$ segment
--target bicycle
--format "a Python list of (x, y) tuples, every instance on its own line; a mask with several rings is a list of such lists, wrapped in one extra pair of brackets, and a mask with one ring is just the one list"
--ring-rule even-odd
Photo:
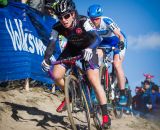
[[(70, 122), (73, 130), (86, 129), (91, 130), (91, 126), (90, 119), (92, 117), (94, 121), (95, 125), (98, 130), (100, 130), (102, 129), (101, 125), (102, 121), (102, 115), (99, 103), (96, 103), (92, 101), (91, 97), (91, 93), (93, 89), (88, 79), (85, 71), (84, 70), (85, 66), (81, 66), (76, 62), (81, 60), (81, 56), (80, 55), (78, 56), (69, 58), (58, 61), (52, 62), (52, 65), (60, 64), (63, 63), (68, 64), (71, 66), (69, 70), (67, 72), (65, 76), (65, 98), (67, 106), (67, 110)], [(53, 79), (52, 74), (50, 69), (49, 73), (50, 77), (52, 77)], [(81, 114), (77, 115), (79, 113), (77, 112), (82, 112)], [(83, 124), (83, 125), (80, 124), (84, 123)], [(83, 114), (83, 118), (82, 116)]]
[(118, 118), (118, 119), (122, 117), (123, 113), (123, 107), (119, 105), (119, 99), (120, 95), (119, 93), (119, 89), (117, 85), (117, 79), (116, 74), (114, 70), (114, 68), (112, 65), (112, 72), (110, 73), (109, 71), (110, 65), (108, 65), (113, 63), (113, 60), (109, 57), (111, 57), (110, 51), (111, 53), (111, 51), (117, 49), (114, 47), (99, 47), (99, 49), (102, 49), (103, 53), (103, 61), (101, 66), (100, 67), (100, 78), (102, 86), (103, 86), (106, 93), (107, 101), (108, 106), (110, 106), (108, 110), (110, 113), (112, 110), (116, 118)]
[[(73, 130), (86, 129), (90, 130), (91, 129), (90, 118), (90, 112), (87, 99), (86, 98), (86, 93), (84, 92), (86, 85), (84, 76), (85, 78), (85, 73), (82, 69), (78, 64), (77, 61), (81, 60), (81, 56), (77, 56), (75, 57), (69, 58), (53, 62), (52, 61), (52, 65), (60, 64), (63, 63), (67, 64), (71, 66), (68, 70), (65, 75), (65, 97), (67, 108), (68, 116)], [(49, 72), (49, 75), (53, 78), (52, 76), (51, 69)]]

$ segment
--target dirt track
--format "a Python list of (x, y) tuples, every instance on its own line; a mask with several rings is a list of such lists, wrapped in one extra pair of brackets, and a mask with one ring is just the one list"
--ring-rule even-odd
[[(30, 93), (23, 90), (16, 89), (7, 91), (0, 91), (0, 130), (53, 130), (70, 130), (70, 124), (68, 120), (67, 113), (68, 112), (58, 113), (54, 110), (58, 107), (60, 101), (64, 97), (60, 96), (56, 96), (52, 94), (46, 93), (43, 89), (39, 88), (32, 88)], [(121, 119), (113, 119), (112, 122), (112, 126), (110, 130), (160, 130), (160, 126), (156, 125), (156, 121), (154, 119), (154, 123), (142, 118), (133, 116), (125, 116)], [(92, 129), (95, 130), (94, 124), (92, 122)]]

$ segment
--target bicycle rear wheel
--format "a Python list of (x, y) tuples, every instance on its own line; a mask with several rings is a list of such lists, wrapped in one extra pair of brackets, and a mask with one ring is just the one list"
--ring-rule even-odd
[(82, 89), (81, 88), (80, 84), (75, 76), (71, 75), (70, 75), (65, 78), (65, 97), (67, 106), (67, 110), (70, 122), (73, 130), (77, 130), (81, 129), (86, 130), (90, 130), (90, 117), (89, 108), (87, 103), (86, 98)]

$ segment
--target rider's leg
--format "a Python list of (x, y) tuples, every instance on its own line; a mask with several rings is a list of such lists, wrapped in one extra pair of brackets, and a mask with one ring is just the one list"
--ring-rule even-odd
[(59, 86), (63, 91), (64, 89), (64, 77), (66, 70), (64, 66), (60, 65), (55, 65), (53, 69), (53, 74), (54, 80), (57, 86)]
[[(53, 74), (54, 80), (57, 86), (59, 86), (63, 91), (64, 89), (64, 77), (66, 70), (64, 66), (60, 65), (55, 65), (53, 70)], [(57, 112), (61, 112), (65, 110), (66, 106), (65, 98), (61, 103), (56, 110)]]
[(105, 92), (100, 82), (99, 71), (99, 69), (91, 69), (87, 70), (87, 75), (89, 80), (95, 91), (95, 92), (100, 104), (102, 112), (102, 116), (103, 120), (102, 123), (102, 127), (106, 128), (111, 125), (111, 120), (109, 116), (108, 117), (107, 105), (107, 101), (106, 97)]
[(120, 102), (118, 102), (122, 105), (126, 105), (127, 101), (126, 97), (125, 96), (125, 76), (124, 71), (122, 65), (124, 58), (124, 53), (123, 55), (121, 54), (115, 54), (114, 56), (114, 60), (113, 64), (115, 69), (117, 78), (118, 80), (118, 84), (120, 91)]
[(99, 61), (98, 65), (99, 64), (100, 67), (103, 61), (103, 53), (102, 49), (97, 49), (97, 52)]
[(98, 99), (100, 103), (100, 105), (106, 104), (106, 102), (107, 102), (105, 93), (103, 87), (101, 86), (99, 74), (99, 69), (91, 69), (87, 70), (87, 75), (90, 82), (94, 89)]
[[(67, 65), (63, 64), (57, 64), (59, 65), (54, 65), (53, 72), (53, 77), (56, 84), (58, 86), (63, 90), (64, 90), (64, 77), (66, 70), (67, 69), (68, 69)], [(56, 60), (60, 60), (65, 59), (69, 57), (71, 57), (71, 53), (70, 48), (68, 48), (66, 47), (60, 55), (58, 59)]]
[(114, 56), (114, 60), (113, 64), (116, 72), (116, 75), (118, 79), (118, 85), (120, 89), (120, 90), (124, 90), (125, 88), (125, 75), (123, 70), (122, 63), (124, 59), (124, 58), (122, 55), (120, 58), (119, 54), (115, 54)]

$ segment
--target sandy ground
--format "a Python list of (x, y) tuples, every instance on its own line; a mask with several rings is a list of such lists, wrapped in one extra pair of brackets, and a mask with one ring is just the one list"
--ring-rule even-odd
[[(26, 92), (25, 90), (15, 89), (6, 91), (1, 89), (0, 94), (0, 130), (54, 130), (71, 130), (71, 127), (69, 121), (68, 122), (67, 112), (59, 113), (56, 112), (56, 108), (58, 107), (59, 103), (63, 98), (62, 94), (58, 95), (60, 96), (51, 94), (45, 91), (41, 88), (31, 88), (31, 92)], [(160, 112), (158, 113), (159, 117), (153, 118), (156, 116), (152, 116), (152, 121), (148, 121), (147, 119), (142, 118), (139, 116), (124, 115), (121, 119), (117, 119), (113, 118), (112, 121), (112, 125), (110, 129), (111, 130), (160, 130)], [(92, 129), (95, 130), (95, 128), (93, 122), (92, 123)], [(145, 118), (150, 118), (150, 116), (146, 114)]]

